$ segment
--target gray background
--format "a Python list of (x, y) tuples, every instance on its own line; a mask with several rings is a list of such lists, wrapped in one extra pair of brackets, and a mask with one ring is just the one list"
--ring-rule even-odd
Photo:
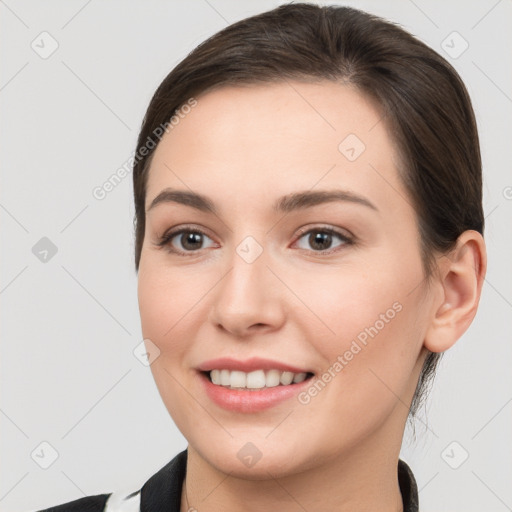
[[(142, 340), (137, 303), (133, 251), (131, 174), (100, 202), (91, 193), (130, 157), (147, 103), (160, 81), (185, 55), (208, 36), (239, 19), (278, 6), (278, 1), (191, 0), (186, 2), (103, 0), (4, 1), (0, 1), (1, 100), (0, 135), (2, 162), (0, 209), (2, 265), (0, 292), (2, 313), (0, 441), (1, 445), (0, 511), (18, 512), (39, 509), (88, 495), (123, 489), (135, 490), (187, 444), (165, 409), (149, 370), (132, 353)], [(426, 411), (416, 423), (416, 441), (407, 428), (401, 455), (411, 466), (418, 481), (422, 511), (512, 511), (512, 385), (511, 381), (512, 253), (511, 231), (512, 203), (511, 145), (512, 82), (512, 1), (441, 1), (399, 0), (340, 2), (373, 12), (398, 22), (450, 60), (463, 77), (472, 97), (479, 125), (484, 166), (484, 202), (489, 266), (480, 308), (473, 325), (443, 359)], [(31, 250), (45, 236), (58, 248), (43, 263)], [(51, 40), (42, 33), (47, 30), (60, 46), (44, 59), (31, 46), (32, 40), (39, 52), (51, 50)], [(465, 43), (451, 32), (457, 31), (470, 46), (454, 59)], [(59, 456), (50, 466), (52, 450), (41, 442), (49, 443)], [(440, 45), (450, 44), (452, 57)]]

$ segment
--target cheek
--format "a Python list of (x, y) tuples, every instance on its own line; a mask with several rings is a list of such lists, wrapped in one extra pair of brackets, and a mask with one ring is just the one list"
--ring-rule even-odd
[(156, 342), (163, 337), (167, 329), (171, 326), (172, 318), (167, 317), (168, 302), (171, 300), (171, 294), (166, 293), (166, 288), (157, 280), (155, 275), (149, 271), (145, 270), (139, 273), (138, 286), (138, 299), (142, 330), (144, 338), (149, 338)]
[(141, 258), (138, 280), (138, 300), (143, 338), (148, 338), (159, 347), (160, 351), (164, 353), (170, 348), (178, 348), (170, 346), (176, 338), (174, 332), (189, 308), (187, 297), (187, 287), (182, 287), (178, 279), (173, 279), (170, 274), (156, 264), (152, 264), (151, 260)]
[(207, 292), (215, 285), (215, 278), (199, 273), (193, 275), (178, 268), (168, 268), (159, 261), (149, 257), (145, 260), (141, 259), (138, 281), (138, 300), (143, 338), (148, 338), (159, 348), (161, 357), (155, 361), (168, 367), (185, 364), (184, 354), (190, 347), (190, 340), (201, 324), (206, 321), (207, 315), (205, 308)]
[(321, 276), (317, 274), (311, 282), (303, 281), (296, 294), (307, 297), (307, 304), (316, 315), (303, 315), (301, 322), (302, 330), (309, 333), (308, 337), (315, 345), (316, 352), (320, 355), (325, 365), (324, 370), (336, 375), (337, 385), (333, 386), (356, 408), (371, 404), (383, 406), (384, 402), (395, 399), (392, 390), (398, 394), (405, 390), (421, 348), (421, 300), (416, 293), (410, 293), (415, 283), (421, 282), (421, 272), (414, 264), (408, 268), (387, 266), (381, 269), (376, 263), (370, 270), (340, 269), (339, 273)]
[(309, 339), (319, 339), (321, 347), (329, 347), (330, 351), (343, 349), (348, 340), (359, 339), (362, 343), (375, 333), (375, 325), (378, 332), (388, 330), (389, 323), (396, 323), (403, 298), (403, 294), (390, 272), (378, 271), (372, 274), (361, 269), (349, 267), (326, 273), (311, 273), (309, 279), (303, 279), (296, 291), (297, 296), (305, 298), (304, 302), (313, 315), (305, 311), (303, 327), (310, 330), (314, 329), (315, 335)]
[(195, 328), (191, 324), (193, 317), (191, 309), (198, 299), (190, 287), (184, 286), (183, 279), (175, 272), (167, 272), (158, 264), (152, 265), (146, 260), (143, 265), (141, 260), (138, 282), (138, 298), (142, 332), (144, 339), (149, 339), (160, 351), (158, 357), (152, 362), (150, 369), (161, 397), (169, 413), (182, 431), (187, 431), (190, 427), (187, 422), (189, 417), (194, 417), (193, 407), (190, 403), (190, 397), (181, 384), (182, 380), (181, 366), (186, 364), (186, 353), (188, 346), (186, 333), (190, 333)]

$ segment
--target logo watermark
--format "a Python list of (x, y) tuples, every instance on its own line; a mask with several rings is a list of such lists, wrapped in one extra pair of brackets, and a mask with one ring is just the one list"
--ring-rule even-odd
[(402, 311), (403, 307), (401, 303), (397, 301), (385, 312), (379, 315), (379, 319), (375, 321), (373, 325), (362, 330), (352, 342), (350, 346), (342, 355), (338, 355), (335, 361), (326, 371), (316, 378), (309, 387), (298, 395), (298, 400), (301, 404), (306, 405), (310, 403), (312, 398), (318, 395), (333, 378), (340, 373), (351, 360), (367, 346), (370, 337), (372, 339), (379, 334), (380, 331), (395, 318), (396, 314)]
[(175, 112), (169, 121), (161, 124), (153, 130), (152, 134), (148, 136), (145, 143), (139, 147), (138, 151), (133, 151), (126, 161), (113, 173), (109, 177), (102, 185), (93, 188), (92, 193), (94, 198), (101, 201), (120, 183), (129, 175), (133, 168), (134, 164), (138, 162), (149, 154), (150, 151), (155, 148), (165, 133), (169, 133), (198, 103), (196, 99), (192, 97), (178, 109)]

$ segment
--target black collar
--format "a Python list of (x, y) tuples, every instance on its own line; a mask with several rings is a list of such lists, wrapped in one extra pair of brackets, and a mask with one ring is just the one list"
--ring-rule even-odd
[[(140, 512), (180, 512), (182, 485), (186, 474), (187, 458), (187, 449), (181, 452), (146, 482), (141, 489), (141, 499)], [(404, 512), (418, 512), (418, 494), (417, 485), (413, 474), (410, 468), (403, 460), (399, 459), (398, 464), (398, 479), (403, 501), (403, 508)]]
[(148, 480), (141, 489), (141, 493), (140, 512), (180, 512), (182, 485), (186, 474), (187, 458), (187, 448), (177, 455), (166, 465)]
[(402, 495), (403, 507), (403, 512), (419, 512), (419, 504), (417, 484), (413, 473), (409, 466), (401, 459), (399, 459), (398, 466), (398, 478), (400, 489)]

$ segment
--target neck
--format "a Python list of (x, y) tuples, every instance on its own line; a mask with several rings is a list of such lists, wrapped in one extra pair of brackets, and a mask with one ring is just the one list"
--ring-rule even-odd
[(223, 473), (211, 465), (189, 445), (188, 449), (187, 472), (182, 491), (181, 512), (193, 511), (210, 512), (233, 512), (243, 510), (247, 512), (260, 512), (277, 509), (284, 512), (318, 512), (328, 510), (339, 512), (378, 510), (382, 512), (403, 512), (402, 498), (397, 477), (399, 453), (403, 431), (397, 433), (396, 425), (388, 425), (383, 432), (358, 444), (357, 449), (349, 450), (308, 470), (281, 477), (258, 480), (250, 480)]

